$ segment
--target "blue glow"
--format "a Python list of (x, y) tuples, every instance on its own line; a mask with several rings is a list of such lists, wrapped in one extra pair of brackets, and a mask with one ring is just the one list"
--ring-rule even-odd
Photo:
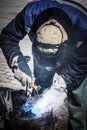
[(48, 89), (48, 90), (44, 92), (40, 98), (36, 100), (34, 99), (35, 100), (30, 100), (26, 102), (23, 106), (23, 110), (26, 112), (27, 112), (31, 111), (33, 115), (34, 113), (35, 117), (41, 117), (47, 113), (53, 111), (51, 110), (55, 111), (59, 109), (58, 108), (64, 103), (65, 96), (63, 92), (57, 91), (53, 89)]

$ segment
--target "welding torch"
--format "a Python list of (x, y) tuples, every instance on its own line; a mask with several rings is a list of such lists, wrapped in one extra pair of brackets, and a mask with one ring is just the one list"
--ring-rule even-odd
[(34, 79), (32, 77), (31, 82), (28, 86), (28, 83), (26, 83), (26, 95), (27, 93), (29, 88), (33, 88), (35, 91), (37, 96), (39, 96), (39, 92), (37, 91), (39, 91), (41, 87), (36, 85), (34, 82)]
[(38, 91), (38, 87), (34, 82), (32, 79), (31, 86), (35, 91), (37, 95), (39, 95)]

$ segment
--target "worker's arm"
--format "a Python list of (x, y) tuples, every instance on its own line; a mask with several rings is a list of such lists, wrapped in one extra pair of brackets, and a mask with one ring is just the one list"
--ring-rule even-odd
[(75, 28), (75, 35), (73, 43), (70, 45), (69, 43), (65, 48), (62, 54), (63, 60), (61, 60), (66, 62), (66, 64), (64, 64), (63, 68), (60, 73), (60, 74), (64, 80), (66, 84), (68, 90), (70, 91), (67, 91), (71, 94), (72, 91), (78, 88), (83, 81), (87, 75), (87, 50), (86, 52), (87, 48), (87, 30), (85, 29), (78, 28), (78, 29), (77, 33)]
[(20, 48), (18, 42), (19, 44), (19, 41), (23, 39), (26, 34), (24, 27), (24, 13), (25, 11), (24, 10), (20, 12), (6, 27), (5, 26), (1, 33), (0, 38), (0, 46), (2, 50), (4, 55), (6, 58), (9, 65), (10, 67), (11, 65), (12, 59), (13, 57), (18, 55), (22, 55), (21, 51), (20, 53)]
[[(86, 39), (82, 42), (77, 41), (76, 47), (77, 45), (77, 47), (73, 53), (73, 56), (70, 58), (72, 58), (72, 62), (67, 64), (62, 71), (61, 74), (64, 79), (65, 80), (68, 87), (69, 88), (73, 90), (77, 88), (78, 86), (79, 88), (79, 86), (87, 75), (87, 50), (86, 52), (87, 48), (87, 39)], [(86, 32), (87, 34), (87, 31)], [(80, 37), (81, 39), (81, 36)]]
[[(27, 63), (25, 58), (20, 50), (19, 43), (19, 41), (23, 39), (26, 34), (27, 34), (25, 30), (24, 23), (25, 8), (9, 23), (2, 31), (0, 37), (0, 46), (3, 52), (3, 53), (7, 60), (9, 66), (10, 66), (14, 73), (15, 78), (19, 80), (22, 84), (24, 87), (26, 83), (27, 80), (27, 82), (31, 82), (31, 72), (29, 67)], [(26, 44), (25, 45), (26, 47)]]

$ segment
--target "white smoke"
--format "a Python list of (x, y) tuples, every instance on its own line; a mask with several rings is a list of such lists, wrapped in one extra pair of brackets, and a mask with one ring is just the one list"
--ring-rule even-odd
[[(50, 89), (46, 89), (43, 93), (41, 97), (35, 102), (31, 108), (29, 108), (28, 103), (27, 101), (26, 104), (24, 106), (24, 110), (26, 111), (30, 109), (31, 109), (32, 113), (33, 113), (37, 116), (35, 117), (40, 117), (44, 115), (44, 114), (48, 112), (53, 111), (53, 114), (56, 115), (61, 107), (64, 103), (64, 101), (66, 97), (66, 93), (64, 91), (66, 85), (65, 84), (63, 80), (59, 80), (62, 78), (56, 74), (54, 77), (53, 84)], [(61, 88), (61, 84), (63, 87), (64, 88)]]

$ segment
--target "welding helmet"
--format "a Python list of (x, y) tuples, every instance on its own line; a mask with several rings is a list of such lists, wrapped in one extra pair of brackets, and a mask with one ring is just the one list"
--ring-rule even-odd
[(61, 45), (64, 45), (65, 41), (69, 40), (71, 36), (72, 28), (72, 23), (70, 19), (64, 11), (60, 9), (56, 8), (50, 8), (46, 10), (39, 15), (33, 25), (29, 34), (31, 41), (33, 42), (32, 51), (34, 63), (34, 70), (35, 76), (37, 80), (36, 84), (40, 84), (44, 89), (44, 86), (48, 86), (47, 87), (51, 86), (52, 82), (52, 78), (57, 68), (57, 70), (62, 70), (59, 68), (63, 65), (61, 65), (62, 61), (65, 61), (61, 57), (65, 56), (62, 53), (64, 48), (65, 47)]
[[(37, 50), (38, 52), (39, 54), (39, 51), (41, 56), (41, 54), (43, 55), (44, 53), (44, 60), (45, 58), (44, 62), (45, 62), (46, 58), (48, 62), (53, 61), (54, 64), (56, 64), (56, 60), (58, 56), (57, 53), (59, 53), (59, 51), (61, 47), (65, 42), (68, 43), (65, 41), (70, 41), (70, 39), (71, 39), (73, 35), (72, 36), (73, 32), (73, 28), (72, 23), (68, 15), (62, 10), (58, 8), (50, 8), (46, 10), (39, 15), (34, 23), (32, 27), (29, 36), (30, 34), (30, 38), (33, 43), (33, 53), (34, 51), (36, 53), (35, 51)], [(49, 61), (47, 58), (48, 55), (51, 59)], [(55, 62), (53, 60), (54, 58)]]

